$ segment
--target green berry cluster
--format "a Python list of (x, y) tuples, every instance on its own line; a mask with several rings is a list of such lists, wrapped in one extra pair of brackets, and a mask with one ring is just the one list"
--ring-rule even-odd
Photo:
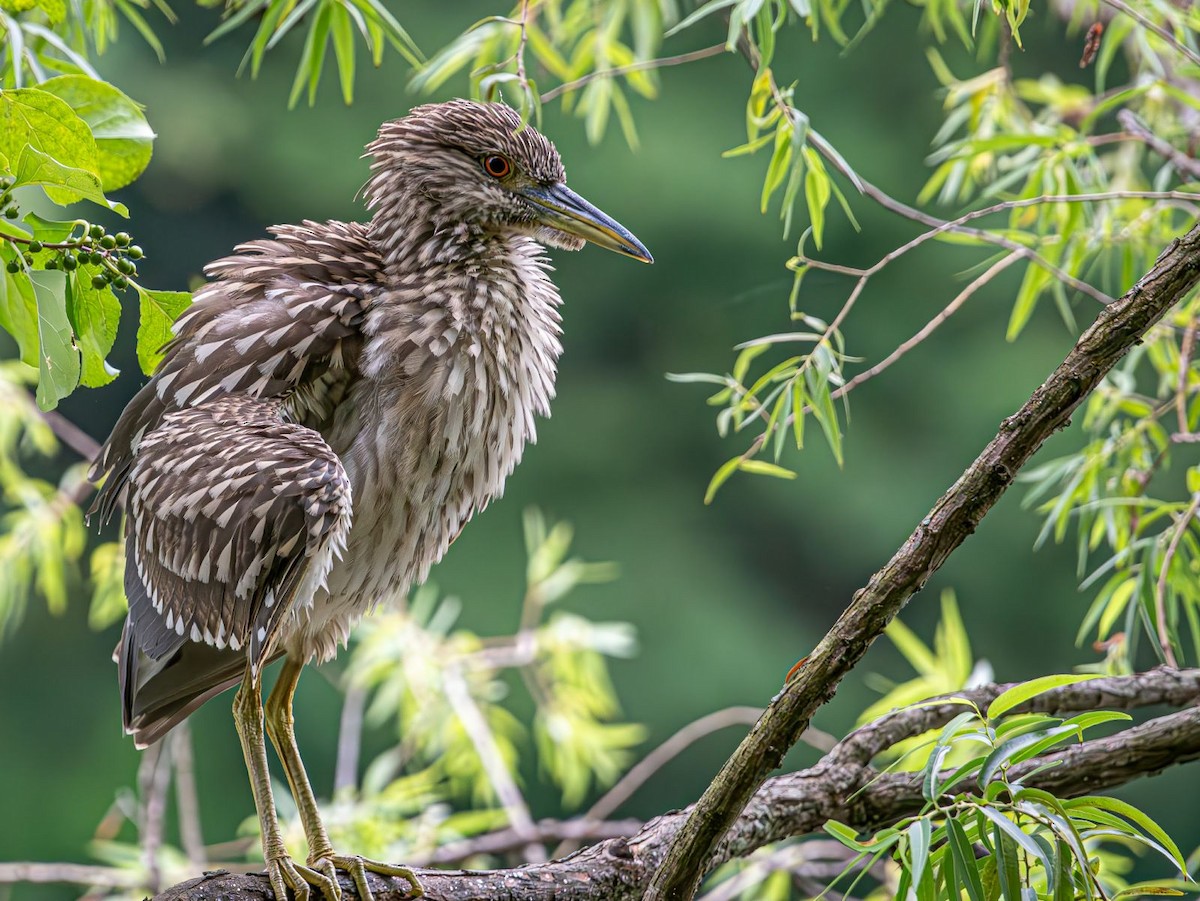
[(15, 182), (14, 176), (2, 176), (0, 179), (0, 214), (9, 219), (15, 219), (19, 214), (19, 209), (14, 200), (11, 193), (11, 189)]
[[(26, 268), (34, 265), (33, 254), (46, 250), (51, 252), (42, 264), (43, 269), (71, 272), (81, 269), (91, 273), (91, 284), (98, 290), (110, 286), (117, 290), (124, 290), (138, 273), (136, 261), (143, 258), (144, 253), (141, 247), (132, 243), (131, 237), (125, 231), (109, 235), (102, 226), (80, 221), (63, 243), (45, 244), (36, 240), (30, 240), (23, 257)], [(8, 263), (8, 272), (17, 272), (22, 268), (19, 261), (13, 260)]]

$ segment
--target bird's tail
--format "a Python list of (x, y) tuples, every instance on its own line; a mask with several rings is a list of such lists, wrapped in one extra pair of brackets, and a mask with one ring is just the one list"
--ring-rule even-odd
[(117, 663), (125, 732), (133, 735), (136, 746), (143, 748), (158, 740), (205, 702), (240, 682), (245, 668), (245, 653), (194, 642), (183, 642), (175, 651), (155, 661), (138, 648), (131, 626), (127, 621), (114, 657)]

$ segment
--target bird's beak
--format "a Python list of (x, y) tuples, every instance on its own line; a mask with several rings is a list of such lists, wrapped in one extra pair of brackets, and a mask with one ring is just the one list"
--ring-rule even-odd
[(544, 224), (598, 245), (647, 263), (653, 263), (652, 255), (635, 236), (620, 224), (562, 183), (548, 186), (535, 185), (519, 189), (521, 194), (540, 208), (540, 221)]

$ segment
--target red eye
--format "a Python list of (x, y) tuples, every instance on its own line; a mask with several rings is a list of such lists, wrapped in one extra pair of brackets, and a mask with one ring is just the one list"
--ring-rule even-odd
[(511, 170), (511, 165), (509, 161), (502, 156), (496, 155), (486, 157), (483, 161), (483, 167), (486, 173), (493, 177), (498, 179), (503, 178), (509, 174)]

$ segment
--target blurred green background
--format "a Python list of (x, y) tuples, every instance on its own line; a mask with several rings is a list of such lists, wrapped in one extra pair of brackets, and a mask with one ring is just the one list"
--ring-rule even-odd
[[(999, 280), (887, 375), (855, 391), (842, 471), (816, 437), (802, 457), (788, 451), (796, 482), (736, 476), (707, 508), (701, 502), (711, 472), (746, 443), (718, 438), (700, 386), (668, 384), (665, 372), (726, 370), (736, 342), (788, 328), (789, 254), (774, 211), (760, 215), (758, 202), (765, 157), (722, 160), (721, 152), (744, 141), (744, 104), (752, 74), (738, 57), (722, 57), (663, 72), (658, 101), (632, 100), (642, 143), (632, 152), (614, 127), (599, 147), (584, 142), (582, 123), (548, 106), (544, 126), (562, 153), (573, 187), (633, 230), (657, 258), (649, 268), (598, 250), (555, 254), (567, 343), (554, 411), (501, 499), (475, 520), (432, 575), (440, 590), (464, 599), (463, 624), (490, 634), (515, 628), (523, 577), (521, 510), (531, 503), (576, 525), (578, 554), (621, 564), (618, 582), (580, 589), (568, 602), (594, 619), (634, 622), (641, 654), (612, 666), (627, 717), (648, 726), (648, 748), (696, 717), (728, 704), (764, 704), (866, 578), (888, 558), (939, 495), (1067, 350), (1073, 339), (1052, 309), (1042, 309), (1016, 345), (1003, 342), (1016, 277)], [(146, 249), (143, 284), (183, 290), (207, 262), (277, 222), (362, 216), (355, 194), (368, 170), (359, 153), (381, 122), (424, 100), (406, 90), (407, 68), (393, 55), (380, 70), (361, 69), (354, 106), (344, 107), (328, 70), (316, 108), (285, 109), (297, 41), (272, 52), (258, 81), (234, 76), (248, 33), (200, 46), (217, 14), (181, 3), (179, 25), (157, 27), (169, 54), (162, 66), (129, 27), (101, 61), (102, 73), (145, 106), (158, 138), (149, 171), (122, 199), (136, 214), (126, 227)], [(133, 783), (138, 755), (121, 730), (112, 651), (119, 630), (89, 631), (83, 592), (64, 617), (53, 618), (35, 601), (24, 624), (0, 649), (0, 860), (87, 860), (87, 840), (119, 789)], [(795, 29), (775, 59), (780, 79), (797, 79), (796, 102), (863, 175), (908, 202), (928, 175), (922, 159), (941, 118), (936, 83), (924, 60), (916, 10), (898, 5), (849, 57)], [(931, 640), (939, 590), (954, 586), (978, 656), (991, 660), (999, 680), (1022, 679), (1096, 660), (1091, 649), (1074, 647), (1075, 628), (1090, 598), (1077, 592), (1073, 553), (1060, 547), (1031, 551), (1040, 522), (1019, 507), (1019, 488), (1005, 499), (904, 614), (907, 622)], [(875, 363), (952, 298), (977, 253), (929, 245), (884, 273), (845, 323), (849, 352)], [(254, 809), (224, 696), (193, 717), (205, 840), (227, 839)], [(645, 817), (694, 801), (740, 735), (733, 729), (690, 750), (646, 786), (622, 812)], [(318, 793), (329, 793), (339, 699), (327, 681), (310, 671), (300, 685), (297, 729)], [(866, 266), (917, 231), (853, 198), (862, 234), (831, 210), (824, 259)], [(109, 389), (77, 391), (61, 410), (100, 440), (143, 380), (132, 355), (135, 320), (127, 319), (114, 358), (124, 373)], [(906, 679), (911, 672), (884, 640), (818, 716), (815, 725), (841, 735), (876, 694), (867, 674)], [(396, 5), (395, 12), (427, 54), (500, 4), (427, 0)], [(1013, 60), (1018, 74), (1080, 80), (1078, 42), (1046, 19), (1025, 26), (1027, 49)], [(1174, 803), (1197, 779), (1185, 769), (1137, 786), (1137, 799), (1190, 851), (1200, 834), (1195, 805)], [(805, 281), (800, 306), (831, 318), (851, 287), (846, 279), (814, 272)], [(663, 52), (678, 53), (722, 39), (719, 23), (668, 40)], [(535, 817), (558, 814), (556, 794), (531, 771), (528, 786)], [(74, 889), (20, 886), (15, 899), (70, 898)], [(981, 65), (950, 47), (947, 57), (962, 77)]]

